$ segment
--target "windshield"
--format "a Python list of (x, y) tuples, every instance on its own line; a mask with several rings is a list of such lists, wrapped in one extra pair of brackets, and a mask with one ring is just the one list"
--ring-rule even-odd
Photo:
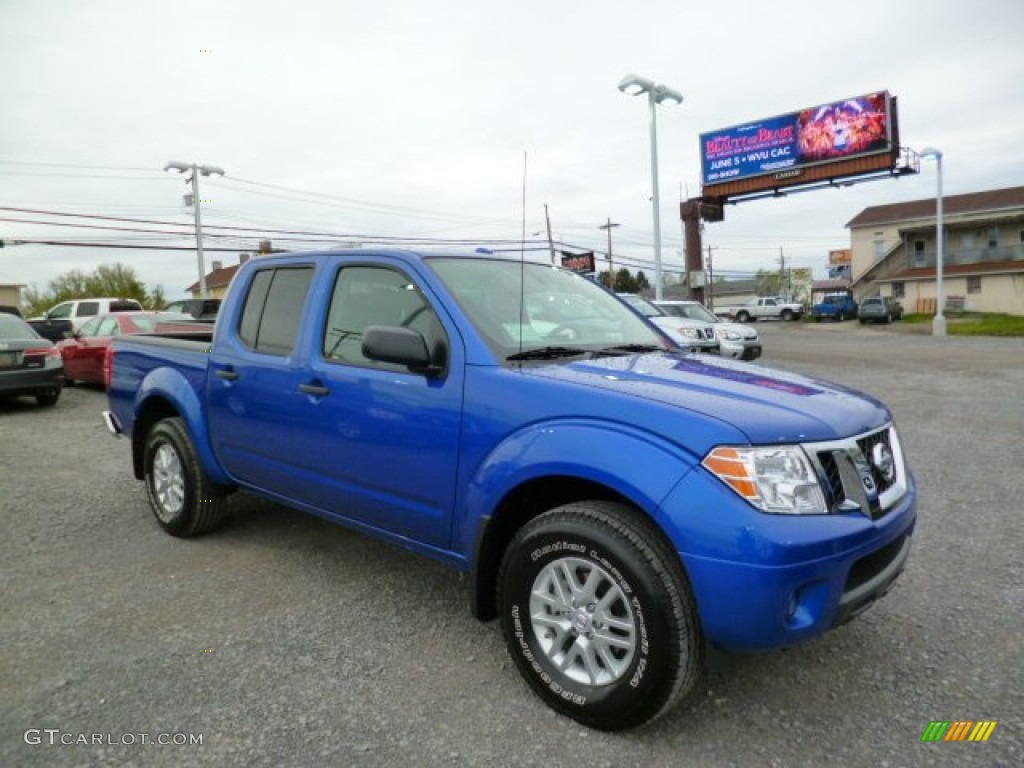
[(720, 322), (719, 318), (712, 313), (700, 304), (659, 304), (658, 306), (667, 313), (674, 316), (687, 318), (698, 321), (710, 323), (715, 323)]
[(577, 274), (543, 264), (485, 259), (436, 257), (426, 260), (471, 320), (502, 358), (535, 350), (558, 348), (586, 352), (597, 352), (611, 348), (636, 347), (667, 349), (665, 341), (638, 316), (595, 283)]

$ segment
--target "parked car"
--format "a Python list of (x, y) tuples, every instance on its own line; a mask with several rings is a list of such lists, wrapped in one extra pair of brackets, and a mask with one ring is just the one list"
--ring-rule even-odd
[(5, 314), (12, 315), (21, 319), (23, 316), (19, 308), (15, 306), (9, 305), (0, 305), (0, 314)]
[(802, 304), (787, 301), (781, 297), (762, 297), (750, 299), (746, 304), (727, 306), (716, 306), (715, 313), (720, 316), (742, 323), (764, 319), (799, 320), (803, 314), (804, 308)]
[(761, 356), (762, 348), (759, 336), (755, 329), (746, 325), (724, 321), (698, 302), (686, 300), (663, 300), (654, 304), (668, 314), (677, 317), (684, 317), (692, 320), (711, 324), (720, 345), (720, 352), (722, 356), (747, 360), (754, 360)]
[(875, 296), (866, 299), (861, 303), (859, 317), (861, 325), (870, 322), (891, 324), (894, 320), (901, 320), (904, 312), (901, 303), (894, 298), (888, 297)]
[[(105, 353), (113, 338), (121, 335), (173, 331), (195, 323), (191, 316), (180, 313), (141, 311), (131, 311), (99, 315), (89, 320), (67, 338), (56, 344), (63, 361), (65, 381), (69, 385), (77, 381), (103, 384), (103, 364)], [(175, 324), (172, 328), (169, 323)]]
[[(589, 727), (616, 730), (643, 725), (696, 691), (706, 649), (767, 649), (806, 641), (854, 618), (887, 593), (909, 560), (916, 517), (917, 491), (889, 411), (878, 399), (796, 374), (681, 353), (664, 334), (598, 285), (574, 273), (509, 256), (352, 249), (264, 257), (241, 264), (208, 342), (144, 335), (118, 337), (110, 352), (107, 428), (132, 440), (124, 455), (125, 477), (136, 476), (158, 527), (182, 539), (212, 531), (226, 520), (231, 492), (240, 488), (432, 557), (463, 572), (475, 616), (500, 621), (509, 654), (526, 681), (551, 707)], [(560, 317), (537, 327), (528, 308), (558, 300)], [(882, 639), (903, 631), (893, 611), (875, 619)], [(402, 622), (402, 607), (382, 598), (379, 607)], [(211, 580), (210, 591), (231, 589)]]
[(221, 299), (185, 299), (172, 302), (165, 307), (163, 311), (188, 314), (195, 319), (205, 321), (214, 321), (217, 315), (222, 301)]
[(144, 309), (138, 301), (131, 299), (109, 298), (90, 298), (63, 302), (46, 311), (42, 316), (30, 319), (29, 323), (41, 336), (55, 342), (62, 340), (71, 332), (77, 330), (91, 318), (101, 314), (128, 311), (140, 311)]
[(654, 324), (680, 346), (686, 347), (698, 352), (719, 353), (720, 346), (713, 327), (709, 322), (702, 320), (695, 320), (670, 314), (646, 299), (636, 294), (618, 293), (619, 297), (636, 312)]
[(7, 314), (0, 314), (0, 397), (12, 397), (26, 395), (34, 396), (40, 405), (52, 406), (58, 402), (64, 378), (61, 355), (52, 342), (39, 336), (23, 319)]
[(826, 294), (821, 301), (812, 306), (812, 316), (816, 322), (820, 322), (824, 317), (838, 321), (856, 318), (858, 314), (858, 305), (850, 293), (843, 292), (839, 293)]

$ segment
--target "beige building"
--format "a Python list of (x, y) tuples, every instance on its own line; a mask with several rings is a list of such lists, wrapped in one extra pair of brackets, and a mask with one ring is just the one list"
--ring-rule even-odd
[[(944, 264), (943, 287), (947, 308), (1024, 315), (1024, 186), (944, 197)], [(934, 312), (936, 297), (936, 198), (866, 208), (846, 225), (851, 230), (852, 270), (852, 289), (858, 299), (878, 294), (899, 298), (908, 312)]]
[(0, 285), (0, 305), (11, 306), (21, 308), (22, 291), (25, 285), (21, 284), (11, 284), (5, 283)]
[[(205, 280), (208, 294), (208, 298), (223, 299), (230, 283), (240, 266), (249, 259), (249, 254), (240, 254), (238, 263), (225, 267), (221, 261), (215, 260), (211, 262), (211, 271), (205, 275)], [(192, 298), (200, 298), (200, 286), (198, 280), (186, 289), (190, 294)]]

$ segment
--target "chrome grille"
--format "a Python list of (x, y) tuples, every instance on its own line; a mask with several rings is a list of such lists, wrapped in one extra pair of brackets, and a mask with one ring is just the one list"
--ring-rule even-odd
[(907, 479), (902, 451), (894, 429), (889, 426), (846, 440), (804, 445), (815, 464), (829, 509), (833, 513), (859, 512), (874, 519), (883, 516), (907, 492)]

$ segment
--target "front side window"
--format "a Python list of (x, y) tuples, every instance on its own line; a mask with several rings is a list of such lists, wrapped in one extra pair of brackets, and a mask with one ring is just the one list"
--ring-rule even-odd
[(83, 301), (78, 304), (76, 315), (78, 317), (92, 317), (98, 314), (99, 310), (99, 302), (93, 301)]
[(70, 302), (61, 304), (53, 308), (46, 316), (50, 319), (66, 319), (70, 318), (74, 305)]
[(666, 343), (639, 315), (595, 283), (579, 275), (547, 265), (490, 259), (435, 257), (426, 261), (468, 317), (496, 353), (504, 359), (513, 356), (521, 360), (523, 353), (557, 347), (570, 347), (581, 352), (606, 352), (628, 346), (666, 349)]
[(369, 360), (362, 352), (362, 344), (366, 328), (373, 325), (409, 328), (420, 333), (431, 351), (446, 347), (443, 328), (428, 300), (408, 276), (391, 268), (364, 266), (354, 266), (341, 269), (336, 280), (323, 336), (322, 355), (326, 360), (401, 370), (405, 367)]
[(100, 322), (96, 335), (99, 336), (112, 336), (119, 335), (119, 328), (117, 320), (112, 317), (107, 317)]
[(263, 269), (255, 274), (252, 280), (239, 323), (238, 334), (243, 344), (257, 352), (285, 356), (291, 353), (298, 331), (302, 310), (313, 273), (312, 267)]

